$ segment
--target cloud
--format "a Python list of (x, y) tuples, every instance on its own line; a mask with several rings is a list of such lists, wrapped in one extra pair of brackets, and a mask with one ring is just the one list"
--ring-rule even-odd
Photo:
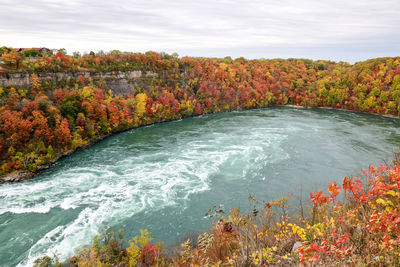
[(17, 47), (44, 46), (54, 48), (64, 47), (70, 52), (75, 51), (106, 50), (117, 49), (125, 51), (145, 51), (149, 50), (184, 53), (206, 56), (242, 55), (253, 58), (266, 57), (321, 57), (331, 59), (347, 58), (351, 61), (379, 55), (399, 55), (400, 17), (398, 11), (400, 7), (400, 1), (394, 0), (345, 0), (330, 1), (318, 0), (282, 0), (278, 1), (264, 0), (212, 0), (195, 1), (175, 0), (166, 1), (156, 0), (125, 0), (105, 1), (71, 0), (67, 1), (45, 0), (1, 0), (0, 23), (1, 44)]

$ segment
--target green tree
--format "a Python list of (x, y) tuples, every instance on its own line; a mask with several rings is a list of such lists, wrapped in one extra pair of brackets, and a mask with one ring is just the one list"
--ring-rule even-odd
[(41, 56), (41, 54), (38, 50), (34, 49), (25, 49), (27, 50), (23, 50), (21, 53), (23, 56), (28, 58), (31, 57), (36, 57)]

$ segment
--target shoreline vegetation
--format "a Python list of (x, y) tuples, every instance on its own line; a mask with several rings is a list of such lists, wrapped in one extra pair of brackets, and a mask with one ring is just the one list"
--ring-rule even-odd
[[(31, 179), (38, 175), (42, 172), (48, 169), (53, 167), (57, 162), (63, 158), (71, 155), (75, 152), (79, 150), (86, 149), (99, 142), (103, 140), (116, 134), (121, 133), (135, 129), (135, 128), (144, 127), (160, 123), (164, 123), (169, 122), (174, 120), (170, 120), (168, 121), (164, 121), (147, 124), (133, 128), (131, 128), (110, 134), (102, 136), (100, 136), (86, 144), (80, 147), (75, 150), (68, 150), (63, 152), (62, 154), (58, 155), (47, 164), (39, 167), (37, 169), (35, 172), (30, 172), (24, 171), (11, 173), (0, 177), (0, 183), (11, 182), (18, 182)], [(391, 115), (385, 114), (372, 113), (362, 112), (357, 112), (350, 110), (333, 108), (325, 107), (319, 107), (313, 108), (295, 105), (277, 105), (273, 106), (267, 106), (270, 107), (293, 108), (296, 109), (311, 109), (332, 110), (336, 110), (346, 112), (353, 112), (355, 113), (371, 115), (394, 119), (399, 119), (399, 117)], [(204, 115), (203, 114), (186, 117), (187, 118)]]
[[(1, 52), (0, 76), (6, 77), (9, 72), (30, 72), (30, 87), (0, 87), (0, 182), (29, 178), (39, 171), (49, 167), (60, 158), (116, 133), (142, 126), (205, 114), (278, 106), (334, 109), (380, 115), (398, 118), (400, 114), (400, 57), (376, 58), (351, 65), (345, 62), (299, 59), (247, 60), (243, 58), (194, 58), (150, 52), (144, 54), (119, 52), (66, 55), (62, 50), (52, 53), (27, 55), (2, 47)], [(396, 155), (391, 165), (371, 166), (363, 172), (363, 177), (345, 177), (342, 184), (332, 182), (326, 191), (310, 192), (310, 202), (300, 199), (295, 214), (288, 213), (290, 201), (287, 196), (269, 203), (249, 196), (250, 207), (248, 211), (233, 209), (227, 214), (219, 208), (210, 209), (208, 214), (214, 223), (211, 230), (185, 241), (178, 247), (167, 247), (161, 243), (153, 244), (149, 232), (144, 230), (125, 247), (123, 234), (108, 230), (94, 238), (92, 246), (78, 250), (67, 262), (61, 263), (54, 257), (45, 256), (35, 262), (35, 266), (257, 266), (275, 265), (279, 266), (296, 265), (317, 266), (398, 266), (400, 261), (400, 156)], [(94, 72), (131, 71), (133, 70), (149, 71), (158, 74), (138, 82), (132, 81), (136, 86), (134, 91), (127, 94), (116, 94), (107, 87), (104, 80), (85, 77), (65, 80), (41, 80), (36, 73), (89, 71)]]
[[(141, 126), (204, 114), (277, 106), (335, 109), (374, 114), (398, 119), (400, 112), (400, 57), (371, 59), (351, 65), (345, 62), (335, 62), (320, 60), (297, 59), (247, 60), (243, 58), (195, 58), (151, 52), (144, 53), (124, 53), (116, 52), (68, 56), (61, 50), (56, 53), (48, 52), (31, 56), (28, 52), (24, 54), (2, 47), (0, 53), (3, 63), (0, 67), (0, 79), (6, 79), (12, 72), (29, 72), (29, 86), (0, 87), (0, 183), (18, 181), (31, 178), (40, 171), (50, 167), (61, 158), (78, 149), (86, 148), (110, 135)], [(117, 94), (108, 88), (105, 80), (82, 76), (58, 80), (41, 80), (37, 74), (59, 72), (124, 72), (137, 70), (151, 72), (151, 76), (130, 81), (135, 89), (127, 94)]]
[(249, 196), (249, 206), (247, 210), (233, 209), (226, 213), (220, 206), (208, 210), (206, 216), (212, 219), (213, 225), (210, 230), (202, 233), (191, 233), (183, 238), (178, 244), (166, 245), (161, 242), (154, 243), (150, 233), (146, 230), (141, 230), (140, 235), (127, 240), (121, 231), (117, 232), (107, 229), (93, 239), (92, 245), (75, 250), (75, 255), (63, 262), (59, 261), (56, 256), (45, 256), (35, 261), (34, 267), (51, 266), (65, 267), (76, 266), (398, 266), (400, 262), (400, 154), (397, 154), (391, 164), (376, 166), (370, 165), (368, 169), (362, 170), (362, 177), (345, 177), (342, 183), (333, 182), (327, 187), (328, 191), (310, 192), (310, 201), (299, 198), (295, 201), (289, 196), (268, 202), (257, 199), (254, 195)]

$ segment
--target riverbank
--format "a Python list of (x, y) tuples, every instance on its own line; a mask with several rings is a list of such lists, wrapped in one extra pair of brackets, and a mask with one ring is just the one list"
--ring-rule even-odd
[[(358, 111), (388, 117), (397, 117), (400, 104), (400, 61), (396, 58), (381, 58), (358, 63), (352, 66), (333, 62), (305, 60), (239, 60), (196, 58), (179, 58), (155, 53), (141, 54), (126, 54), (104, 55), (74, 58), (59, 54), (52, 59), (37, 59), (41, 62), (30, 62), (26, 67), (32, 74), (13, 73), (15, 81), (23, 81), (24, 85), (12, 87), (13, 79), (1, 78), (7, 83), (7, 87), (0, 87), (0, 175), (0, 181), (17, 181), (33, 177), (34, 173), (50, 167), (61, 158), (80, 148), (84, 148), (111, 134), (149, 124), (190, 117), (202, 114), (215, 113), (241, 109), (262, 108), (277, 105), (304, 107), (322, 107), (329, 110), (331, 106), (344, 111)], [(98, 69), (98, 73), (85, 73), (80, 71), (90, 65)], [(111, 86), (115, 79), (126, 80), (130, 78), (141, 79), (118, 83), (116, 89)], [(373, 88), (370, 81), (364, 77), (375, 77)]]
[[(49, 163), (40, 167), (36, 172), (32, 172), (26, 171), (18, 173), (11, 173), (0, 177), (0, 184), (8, 182), (18, 182), (34, 178), (35, 176), (39, 174), (43, 171), (48, 169), (54, 166), (57, 162), (63, 158), (68, 156), (77, 151), (88, 148), (97, 143), (111, 136), (138, 128), (161, 123), (169, 122), (172, 120), (165, 120), (167, 121), (162, 121), (139, 126), (119, 131), (111, 134), (105, 135), (98, 137), (94, 140), (92, 140), (83, 146), (73, 150), (64, 151), (63, 153), (58, 155)], [(382, 117), (387, 118), (398, 119), (400, 118), (392, 115), (372, 113), (362, 112), (358, 112), (350, 110), (334, 108), (326, 107), (307, 107), (296, 105), (273, 105), (269, 107), (281, 107), (303, 109), (311, 109), (332, 110), (336, 110), (355, 113), (373, 115)], [(178, 120), (192, 117), (196, 116), (188, 116), (190, 117), (180, 118)], [(205, 114), (195, 115), (200, 116)]]
[[(50, 168), (55, 164), (61, 159), (70, 155), (75, 152), (80, 150), (85, 149), (113, 135), (132, 130), (138, 128), (137, 126), (132, 128), (126, 129), (112, 134), (101, 136), (93, 140), (82, 147), (77, 148), (76, 150), (72, 150), (66, 151), (58, 156), (53, 160), (49, 164), (42, 166), (35, 172), (29, 172), (13, 173), (6, 175), (0, 177), (0, 183), (11, 182), (18, 182), (26, 180), (33, 178), (41, 172)], [(313, 109), (313, 108), (325, 110), (337, 110), (347, 112), (351, 112), (355, 113), (373, 115), (382, 117), (386, 118), (399, 119), (399, 117), (391, 115), (385, 114), (381, 114), (364, 112), (360, 112), (349, 110), (337, 108), (325, 107), (307, 107), (296, 105), (274, 105), (270, 107), (284, 107), (304, 109)], [(163, 121), (149, 124), (140, 126), (139, 127), (143, 127), (155, 124), (168, 122), (172, 120), (166, 120), (168, 121)], [(179, 119), (185, 119), (184, 117)], [(195, 116), (200, 116), (199, 114)]]

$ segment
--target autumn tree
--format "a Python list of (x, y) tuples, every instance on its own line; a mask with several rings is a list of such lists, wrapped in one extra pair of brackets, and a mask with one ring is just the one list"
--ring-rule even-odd
[(10, 67), (13, 67), (18, 70), (22, 62), (23, 58), (18, 52), (14, 51), (13, 51), (9, 53), (3, 53), (1, 57), (5, 64)]

